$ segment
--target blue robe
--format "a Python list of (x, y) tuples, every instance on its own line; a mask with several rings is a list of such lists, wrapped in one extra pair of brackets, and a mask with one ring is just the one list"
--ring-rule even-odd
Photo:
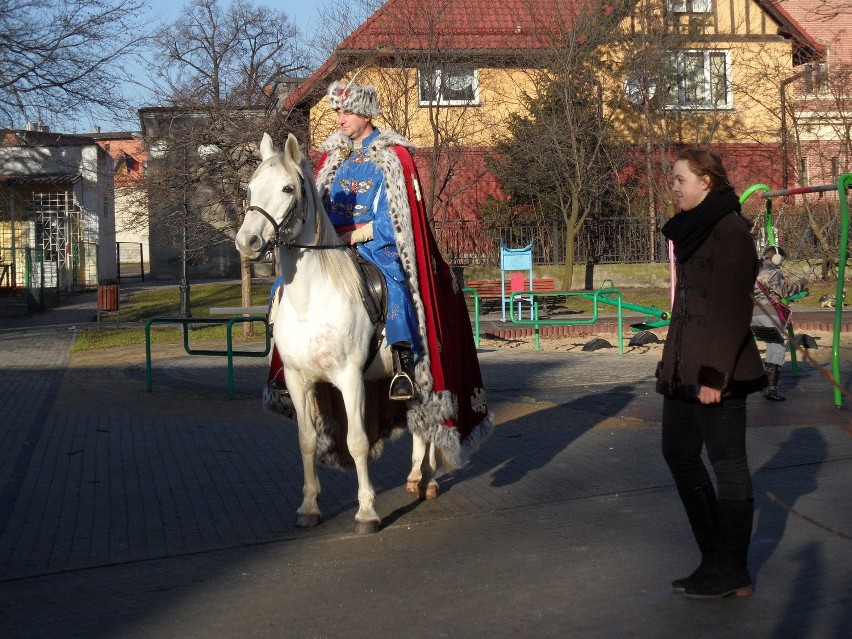
[(363, 257), (378, 267), (386, 279), (388, 291), (386, 326), (387, 342), (391, 344), (408, 343), (416, 355), (419, 351), (417, 319), (403, 269), (400, 261), (382, 172), (368, 158), (367, 147), (380, 131), (376, 129), (362, 141), (361, 147), (356, 146), (336, 171), (328, 192), (326, 207), (331, 221), (341, 234), (355, 229), (369, 222), (373, 222), (373, 239), (356, 244), (356, 248)]

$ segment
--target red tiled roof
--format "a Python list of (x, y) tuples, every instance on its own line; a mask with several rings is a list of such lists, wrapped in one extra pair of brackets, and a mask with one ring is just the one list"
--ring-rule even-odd
[(828, 3), (824, 0), (784, 0), (776, 4), (795, 20), (818, 42), (826, 46), (831, 52), (831, 59), (835, 62), (852, 63), (852, 10), (843, 7), (843, 3)]
[(572, 23), (582, 0), (389, 0), (339, 45), (338, 50), (379, 50), (383, 49), (404, 50), (516, 50), (539, 49), (553, 45), (552, 37)]
[(809, 49), (822, 56), (825, 52), (825, 47), (819, 43), (808, 33), (800, 25), (785, 8), (779, 0), (757, 0), (758, 4), (762, 6), (765, 11), (790, 33), (799, 48)]
[[(575, 24), (581, 8), (589, 0), (388, 0), (342, 42), (330, 58), (284, 101), (283, 109), (290, 109), (309, 97), (322, 94), (339, 66), (352, 68), (351, 55), (363, 60), (370, 53), (417, 51), (424, 50), (439, 52), (459, 51), (505, 53), (542, 50), (553, 47), (571, 24)], [(780, 5), (778, 0), (755, 0), (788, 33), (799, 50), (822, 54), (825, 50)], [(600, 13), (608, 15), (616, 9), (609, 10), (605, 0), (596, 0), (603, 8)]]

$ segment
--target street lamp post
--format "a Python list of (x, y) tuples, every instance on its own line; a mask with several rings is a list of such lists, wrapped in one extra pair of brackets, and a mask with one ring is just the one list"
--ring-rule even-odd
[[(188, 275), (189, 245), (188, 247), (188, 201), (185, 187), (182, 196), (182, 262), (181, 279), (179, 288), (180, 292), (180, 316), (183, 318), (191, 318), (190, 287)], [(184, 169), (187, 170), (187, 164), (186, 153), (184, 150)]]
[(182, 266), (181, 279), (179, 288), (180, 292), (180, 316), (183, 318), (191, 318), (190, 287), (188, 276), (188, 237), (187, 228), (186, 211), (184, 211), (182, 246)]

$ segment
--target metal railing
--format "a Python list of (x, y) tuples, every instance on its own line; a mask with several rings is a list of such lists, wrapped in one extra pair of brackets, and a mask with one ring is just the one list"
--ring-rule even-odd
[[(533, 243), (533, 264), (559, 264), (565, 261), (566, 225), (560, 221), (552, 221), (517, 224), (504, 224), (475, 220), (459, 221), (435, 221), (434, 226), (435, 236), (445, 260), (453, 266), (467, 266), (490, 267), (499, 266), (500, 245), (511, 247), (522, 247)], [(667, 260), (666, 244), (658, 228), (662, 225), (646, 216), (608, 216), (587, 219), (575, 240), (574, 263), (642, 263)]]

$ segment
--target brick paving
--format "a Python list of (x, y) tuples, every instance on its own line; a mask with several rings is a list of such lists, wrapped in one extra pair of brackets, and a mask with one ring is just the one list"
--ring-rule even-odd
[[(786, 403), (750, 399), (749, 455), (756, 488), (755, 532), (750, 557), (757, 592), (749, 599), (696, 603), (670, 594), (668, 581), (691, 571), (697, 558), (673, 485), (659, 453), (659, 397), (653, 391), (653, 352), (535, 352), (530, 350), (481, 348), (480, 361), (498, 427), (466, 469), (441, 475), (441, 498), (421, 503), (402, 491), (411, 447), (408, 436), (390, 443), (370, 469), (383, 526), (377, 536), (354, 536), (355, 475), (321, 468), (323, 523), (310, 531), (294, 529), (295, 511), (301, 500), (301, 463), (293, 424), (260, 410), (259, 389), (265, 373), (262, 360), (236, 360), (236, 398), (227, 400), (225, 358), (186, 357), (181, 347), (154, 345), (153, 393), (145, 393), (143, 346), (69, 354), (76, 328), (93, 319), (94, 294), (38, 316), (0, 325), (0, 637), (185, 637), (208, 636), (331, 637), (391, 636), (504, 637), (514, 636), (595, 637), (847, 637), (852, 621), (852, 500), (849, 481), (852, 456), (848, 409), (833, 409), (831, 388), (809, 363), (795, 379), (785, 370)], [(844, 361), (844, 381), (852, 373)]]

